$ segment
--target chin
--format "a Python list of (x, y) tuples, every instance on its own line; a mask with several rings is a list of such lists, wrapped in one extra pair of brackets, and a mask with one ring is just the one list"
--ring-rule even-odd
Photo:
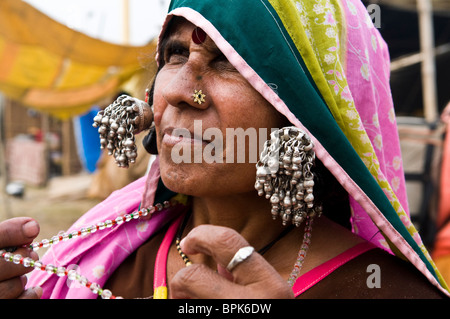
[(233, 195), (241, 193), (246, 193), (250, 191), (254, 191), (255, 174), (248, 174), (249, 169), (244, 172), (234, 172), (230, 169), (226, 169), (226, 164), (171, 164), (167, 165), (161, 162), (160, 167), (162, 180), (165, 186), (170, 190), (174, 192), (196, 197), (217, 197)]
[(195, 183), (195, 179), (192, 175), (185, 171), (179, 168), (174, 169), (170, 168), (162, 169), (161, 167), (161, 178), (165, 186), (170, 190), (177, 193), (194, 196), (193, 191)]

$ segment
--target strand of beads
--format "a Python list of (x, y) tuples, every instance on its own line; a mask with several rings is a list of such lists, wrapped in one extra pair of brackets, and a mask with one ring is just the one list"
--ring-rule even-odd
[(50, 239), (44, 239), (39, 242), (34, 242), (27, 247), (35, 251), (39, 250), (41, 248), (46, 248), (60, 242), (94, 233), (97, 231), (112, 227), (141, 217), (153, 214), (153, 213), (172, 206), (169, 201), (165, 201), (163, 204), (159, 203), (154, 205), (129, 214), (124, 214), (119, 216), (112, 220), (106, 220), (95, 225), (93, 225), (76, 230), (69, 233), (65, 233), (58, 235), (54, 236)]
[[(50, 274), (55, 274), (60, 277), (66, 276), (71, 280), (75, 280), (83, 286), (87, 287), (92, 293), (97, 295), (104, 299), (123, 299), (120, 297), (114, 296), (110, 290), (101, 288), (99, 284), (89, 281), (88, 278), (80, 274), (74, 269), (69, 270), (62, 266), (58, 267), (50, 264), (46, 265), (39, 260), (34, 260), (29, 257), (23, 257), (22, 255), (13, 253), (16, 248), (12, 247), (12, 249), (0, 249), (0, 255), (5, 261), (23, 265), (25, 267), (31, 267), (36, 270), (45, 271)], [(79, 230), (52, 237), (50, 240), (45, 239), (40, 242), (33, 243), (27, 247), (35, 251), (41, 248), (46, 248), (57, 243), (89, 234), (127, 222), (143, 217), (179, 203), (174, 200), (173, 202), (165, 201), (163, 204), (159, 203), (149, 207), (141, 209), (132, 213), (120, 215), (113, 220), (107, 220), (91, 226), (83, 228)]]
[(289, 286), (292, 287), (298, 277), (308, 250), (311, 242), (311, 234), (313, 218), (312, 218), (308, 216), (306, 218), (306, 222), (304, 231), (303, 242), (299, 251), (296, 262), (295, 263), (292, 271), (289, 277), (288, 282)]
[(75, 280), (85, 287), (89, 288), (92, 293), (97, 295), (104, 299), (122, 299), (121, 297), (117, 297), (113, 295), (111, 291), (107, 289), (102, 289), (97, 283), (91, 282), (84, 276), (78, 273), (74, 269), (68, 270), (64, 267), (57, 267), (50, 264), (46, 265), (38, 260), (36, 261), (29, 257), (24, 257), (19, 254), (15, 254), (8, 252), (4, 250), (0, 250), (0, 255), (5, 261), (23, 265), (25, 267), (48, 272), (50, 274), (55, 274), (60, 277), (67, 276), (71, 280)]

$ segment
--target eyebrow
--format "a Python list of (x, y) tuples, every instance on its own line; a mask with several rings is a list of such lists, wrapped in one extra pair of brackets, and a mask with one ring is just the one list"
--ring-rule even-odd
[(181, 41), (174, 39), (171, 34), (171, 36), (163, 38), (158, 49), (159, 61), (158, 61), (161, 68), (164, 64), (165, 54), (168, 48), (172, 48), (176, 45), (182, 48), (183, 48), (187, 47), (181, 43)]
[[(161, 45), (160, 50), (160, 55), (165, 53), (167, 48), (187, 48), (190, 46), (185, 44), (185, 41), (183, 41), (177, 38), (176, 33), (172, 33), (165, 39)], [(203, 43), (202, 46), (208, 51), (213, 54), (218, 55), (223, 55), (223, 53), (212, 40), (211, 42), (207, 44)]]
[(190, 45), (186, 45), (185, 42), (175, 38), (169, 37), (168, 41), (165, 44), (164, 48), (162, 48), (164, 53), (167, 50), (165, 49), (174, 48), (183, 48), (187, 49), (189, 46)]

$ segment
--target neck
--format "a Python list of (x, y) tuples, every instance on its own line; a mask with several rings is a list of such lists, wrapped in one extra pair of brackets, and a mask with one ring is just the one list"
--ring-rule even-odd
[(227, 227), (235, 230), (239, 233), (256, 249), (260, 249), (279, 234), (285, 227), (282, 226), (280, 220), (273, 221), (270, 213), (271, 209), (269, 201), (253, 192), (236, 195), (219, 197), (195, 197), (193, 200), (193, 215), (191, 228), (201, 224), (209, 224)]

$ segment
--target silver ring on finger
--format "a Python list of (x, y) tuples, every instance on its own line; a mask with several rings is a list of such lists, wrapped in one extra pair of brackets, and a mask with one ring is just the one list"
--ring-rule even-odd
[(226, 268), (230, 273), (238, 264), (239, 264), (246, 260), (254, 252), (254, 248), (251, 246), (245, 246), (247, 247), (240, 248), (233, 257)]

